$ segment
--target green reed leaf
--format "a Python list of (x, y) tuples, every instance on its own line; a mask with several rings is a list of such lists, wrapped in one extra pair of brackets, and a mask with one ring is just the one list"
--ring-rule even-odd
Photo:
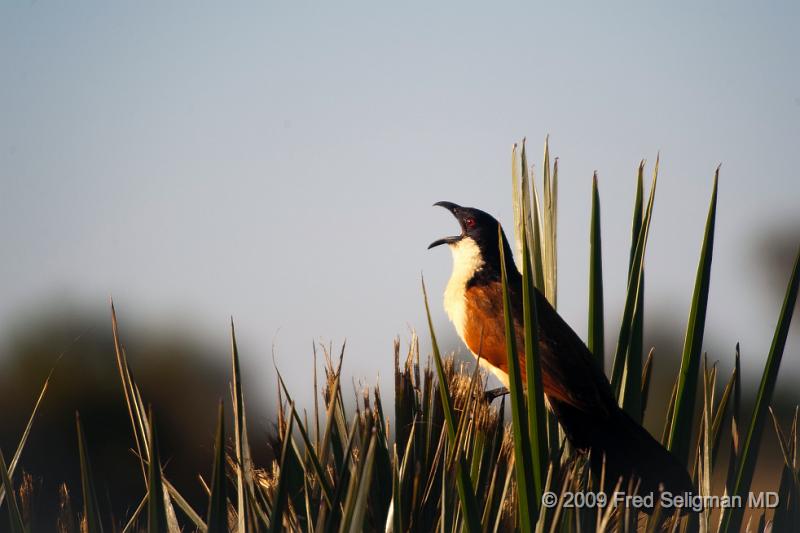
[[(627, 292), (617, 344), (612, 366), (611, 384), (620, 401), (620, 405), (624, 405), (624, 394), (642, 394), (639, 386), (635, 392), (631, 386), (634, 381), (627, 381), (629, 386), (625, 387), (624, 376), (634, 323), (636, 308), (640, 301), (641, 285), (643, 277), (645, 252), (654, 202), (659, 165), (658, 157), (655, 164), (649, 199), (642, 220), (641, 228), (637, 235), (636, 246), (630, 266), (628, 278)], [(640, 381), (641, 376), (633, 376), (633, 371), (629, 371), (626, 377), (630, 380)]]
[(523, 239), (523, 249), (522, 294), (525, 362), (526, 375), (527, 423), (533, 479), (533, 506), (531, 510), (531, 524), (535, 524), (538, 517), (539, 505), (544, 487), (549, 451), (547, 439), (547, 412), (544, 405), (544, 394), (539, 346), (537, 300), (539, 295), (534, 285), (527, 239)]
[(676, 400), (668, 443), (668, 449), (674, 453), (678, 460), (685, 464), (688, 460), (695, 408), (697, 388), (697, 381), (706, 317), (710, 280), (716, 214), (719, 167), (715, 173), (712, 194), (698, 268), (679, 373)]
[(602, 371), (604, 366), (604, 320), (603, 293), (602, 250), (600, 216), (600, 203), (598, 187), (597, 173), (595, 171), (592, 182), (592, 195), (590, 233), (589, 297), (588, 334), (588, 347), (594, 356), (597, 367)]
[(516, 334), (508, 288), (508, 275), (506, 271), (502, 229), (498, 224), (502, 288), (509, 389), (511, 401), (512, 427), (514, 434), (514, 451), (518, 498), (518, 505), (520, 526), (523, 531), (532, 531), (538, 506), (535, 496), (536, 492), (536, 484), (534, 477), (531, 450), (530, 433), (528, 427), (528, 418), (523, 387), (521, 369), (516, 346)]

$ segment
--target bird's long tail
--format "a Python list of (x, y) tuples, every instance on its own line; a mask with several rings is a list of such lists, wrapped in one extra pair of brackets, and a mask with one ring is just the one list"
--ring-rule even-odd
[(651, 493), (657, 494), (660, 490), (668, 491), (673, 494), (682, 494), (686, 492), (695, 492), (694, 486), (685, 466), (680, 463), (676, 457), (651, 436), (649, 432), (635, 421), (620, 408), (611, 417), (612, 427), (610, 431), (599, 434), (594, 447), (596, 453), (592, 454), (596, 469), (602, 465), (602, 456), (605, 455), (607, 480), (614, 481), (621, 476), (625, 479), (636, 478), (641, 480), (638, 492), (643, 495)]
[(567, 406), (568, 413), (563, 412), (564, 405), (558, 417), (570, 440), (576, 447), (591, 450), (591, 465), (595, 475), (599, 476), (605, 462), (606, 491), (613, 490), (619, 478), (623, 478), (622, 491), (626, 491), (632, 479), (631, 487), (639, 480), (638, 495), (655, 494), (656, 501), (661, 490), (677, 495), (696, 491), (686, 468), (645, 429), (622, 410), (614, 406), (610, 415), (605, 417), (590, 415), (581, 412)]

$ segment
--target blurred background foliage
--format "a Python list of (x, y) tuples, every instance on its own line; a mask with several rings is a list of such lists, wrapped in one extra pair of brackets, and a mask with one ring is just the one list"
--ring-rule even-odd
[[(9, 458), (18, 443), (39, 391), (51, 368), (55, 367), (48, 390), (35, 420), (21, 460), (21, 467), (33, 476), (36, 514), (43, 522), (52, 522), (58, 507), (58, 486), (65, 482), (71, 491), (81, 490), (74, 411), (79, 411), (90, 448), (100, 503), (120, 519), (131, 512), (144, 487), (138, 461), (134, 455), (130, 424), (116, 364), (109, 311), (102, 306), (83, 306), (76, 302), (63, 301), (20, 318), (16, 326), (4, 333), (7, 350), (0, 358), (0, 447)], [(197, 332), (179, 328), (140, 326), (125, 327), (130, 364), (144, 396), (154, 407), (159, 425), (159, 435), (165, 472), (182, 490), (185, 497), (198, 508), (205, 506), (207, 497), (197, 478), (198, 474), (207, 475), (212, 461), (217, 406), (220, 399), (229, 400), (229, 354), (208, 349), (198, 339)], [(270, 406), (254, 401), (249, 404), (253, 443), (265, 443), (268, 422), (275, 417)], [(271, 458), (271, 447), (256, 444), (254, 454), (259, 461)]]

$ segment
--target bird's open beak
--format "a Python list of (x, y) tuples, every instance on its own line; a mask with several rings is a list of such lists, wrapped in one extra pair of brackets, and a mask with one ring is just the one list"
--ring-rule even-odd
[[(444, 244), (452, 244), (457, 242), (463, 238), (463, 232), (462, 234), (455, 236), (444, 237), (433, 242), (428, 246), (428, 249)], [(455, 216), (457, 216), (457, 210), (460, 209), (460, 206), (451, 202), (441, 201), (432, 205), (442, 207), (448, 210)]]

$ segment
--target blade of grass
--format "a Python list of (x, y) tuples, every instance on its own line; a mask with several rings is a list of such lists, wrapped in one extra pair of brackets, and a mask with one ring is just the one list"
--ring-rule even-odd
[(447, 483), (447, 476), (442, 476), (441, 480), (440, 511), (439, 526), (436, 528), (443, 533), (453, 533), (455, 527), (457, 523), (456, 517), (452, 507), (450, 501)]
[(622, 400), (622, 407), (637, 423), (641, 423), (642, 402), (641, 393), (642, 387), (641, 383), (643, 348), (643, 320), (645, 281), (644, 269), (641, 271), (631, 328), (630, 340), (626, 354), (622, 380), (623, 387), (621, 396)]
[(143, 479), (147, 484), (146, 463), (149, 458), (149, 453), (147, 449), (147, 439), (144, 435), (142, 417), (138, 407), (137, 399), (122, 343), (120, 338), (119, 329), (115, 307), (112, 299), (111, 304), (112, 331), (117, 365), (134, 436), (134, 441), (136, 446), (137, 456), (139, 458)]
[[(398, 531), (405, 531), (405, 525), (413, 518), (413, 505), (416, 500), (413, 497), (413, 493), (404, 493), (404, 484), (413, 491), (414, 483), (416, 476), (413, 474), (409, 476), (409, 466), (412, 460), (412, 447), (417, 430), (422, 424), (415, 421), (412, 425), (412, 432), (409, 437), (398, 471), (398, 480), (400, 492), (398, 496), (399, 502), (399, 506), (395, 506), (395, 513), (401, 513), (397, 519), (398, 522), (401, 527)], [(427, 451), (423, 451), (420, 458), (416, 460), (416, 466), (420, 465), (425, 458)]]
[(2, 475), (2, 484), (9, 496), (7, 500), (7, 509), (9, 520), (9, 525), (11, 533), (25, 533), (26, 531), (17, 501), (14, 489), (2, 452), (0, 450), (0, 475)]
[(168, 525), (163, 488), (162, 474), (158, 449), (156, 429), (151, 411), (150, 418), (150, 440), (149, 444), (150, 456), (150, 460), (148, 466), (148, 532), (164, 532), (168, 531)]
[[(270, 532), (275, 533), (283, 530), (283, 516), (287, 509), (289, 497), (288, 492), (288, 487), (291, 482), (299, 478), (298, 473), (294, 468), (289, 467), (290, 463), (289, 459), (291, 452), (291, 446), (292, 434), (295, 421), (295, 417), (290, 417), (282, 446), (280, 462), (280, 472), (272, 509), (270, 516)], [(294, 410), (294, 405), (292, 404), (290, 409)]]
[(740, 344), (737, 342), (735, 350), (735, 358), (734, 373), (736, 377), (733, 388), (733, 400), (731, 422), (731, 438), (725, 486), (725, 490), (729, 494), (733, 493), (740, 452), (740, 443), (738, 426), (741, 420), (741, 376), (740, 353)]
[[(165, 500), (168, 502), (167, 507), (168, 518), (170, 515), (170, 509), (172, 500), (177, 504), (178, 508), (182, 510), (185, 515), (193, 522), (199, 533), (204, 533), (208, 530), (206, 525), (200, 516), (191, 506), (188, 502), (171, 483), (166, 477), (162, 477), (166, 493), (169, 497)], [(174, 508), (171, 512), (174, 513)]]
[[(520, 154), (522, 181), (521, 179), (522, 195), (522, 201), (520, 207), (520, 216), (524, 222), (526, 231), (525, 235), (528, 240), (528, 246), (531, 251), (535, 284), (538, 289), (544, 293), (545, 289), (545, 279), (543, 261), (543, 247), (541, 231), (541, 221), (539, 201), (534, 180), (530, 178), (526, 152), (526, 142), (524, 138)], [(528, 208), (527, 217), (521, 206)]]
[(727, 408), (730, 401), (731, 393), (735, 385), (737, 378), (737, 369), (735, 367), (724, 389), (714, 416), (712, 426), (712, 461), (711, 468), (713, 469), (717, 457), (717, 453), (721, 439), (721, 430), (722, 424), (728, 410)]
[(335, 424), (335, 414), (338, 403), (336, 390), (339, 391), (340, 378), (340, 374), (336, 373), (335, 377), (330, 389), (331, 391), (329, 403), (326, 407), (326, 416), (325, 414), (326, 425), (323, 433), (320, 457), (321, 464), (327, 464), (329, 451), (332, 438), (332, 434)]
[[(544, 406), (544, 394), (539, 347), (537, 303), (537, 294), (533, 282), (527, 239), (523, 239), (523, 260), (522, 285), (523, 317), (527, 402), (527, 423), (533, 479), (533, 493), (531, 497), (534, 502), (530, 518), (532, 526), (538, 518), (539, 504), (544, 487), (549, 452), (547, 440), (547, 412)], [(514, 335), (506, 330), (507, 339), (513, 339)], [(515, 347), (507, 345), (507, 350)], [(501, 246), (501, 264), (503, 262)]]
[(670, 399), (667, 404), (667, 412), (664, 420), (664, 424), (660, 441), (662, 446), (666, 446), (666, 443), (668, 438), (671, 425), (672, 415), (674, 408), (674, 404), (676, 395), (677, 385), (677, 378), (676, 378), (671, 389)]
[[(354, 514), (356, 501), (365, 464), (363, 457), (360, 453), (351, 461), (349, 475), (349, 479), (343, 491), (344, 495), (344, 502), (342, 508), (342, 519), (338, 529), (339, 533), (346, 533), (350, 528)], [(365, 437), (364, 433), (365, 425), (361, 416), (357, 415), (354, 419), (354, 426), (358, 426), (358, 431), (354, 433), (355, 439), (360, 442), (353, 449), (363, 450)]]
[(376, 431), (373, 430), (367, 452), (358, 486), (358, 490), (355, 501), (353, 513), (349, 529), (350, 533), (357, 533), (364, 530), (364, 518), (366, 514), (369, 494), (373, 479), (372, 475), (374, 462), (377, 437)]
[(557, 182), (557, 161), (551, 174), (549, 146), (549, 135), (546, 135), (543, 160), (543, 218), (543, 262), (545, 274), (545, 295), (553, 307), (557, 309), (557, 301), (556, 278), (557, 274), (556, 249), (556, 218), (555, 193), (554, 188)]
[(797, 432), (798, 410), (796, 406), (788, 440), (782, 430), (777, 419), (770, 408), (778, 439), (781, 445), (781, 449), (784, 456), (784, 462), (778, 491), (779, 497), (779, 505), (773, 516), (773, 531), (792, 531), (792, 525), (800, 523), (800, 508), (797, 503), (797, 498), (800, 493), (800, 482), (798, 478), (797, 461), (796, 453), (797, 449)]
[(409, 362), (407, 358), (403, 364), (403, 369), (401, 372), (400, 361), (400, 340), (396, 338), (393, 345), (394, 353), (395, 397), (394, 408), (395, 438), (397, 443), (402, 451), (407, 443), (410, 433), (413, 429), (413, 421), (416, 409), (416, 395), (412, 381), (412, 375), (409, 369)]
[[(766, 417), (767, 409), (771, 401), (792, 317), (797, 300), (798, 292), (800, 285), (800, 251), (799, 249), (792, 271), (781, 311), (767, 359), (757, 395), (753, 413), (745, 442), (742, 448), (738, 464), (736, 478), (732, 495), (742, 495), (749, 490), (753, 475)], [(743, 510), (726, 508), (722, 514), (720, 531), (735, 531), (739, 529), (742, 520)]]
[(321, 436), (320, 432), (319, 409), (319, 396), (317, 370), (317, 358), (316, 345), (312, 340), (313, 364), (314, 369), (313, 372), (313, 386), (314, 408), (315, 432), (315, 440), (316, 448), (319, 449)]
[[(13, 477), (17, 465), (28, 438), (36, 414), (48, 388), (50, 378), (55, 368), (54, 366), (44, 383), (35, 403), (32, 411), (9, 466), (9, 477)], [(5, 496), (5, 486), (0, 484), (0, 505), (1, 507)]]
[(631, 243), (629, 255), (629, 264), (628, 277), (633, 270), (637, 245), (642, 227), (644, 208), (643, 200), (644, 194), (644, 169), (645, 161), (640, 161), (637, 173), (637, 181), (631, 230)]
[(225, 472), (225, 447), (224, 406), (221, 400), (219, 404), (217, 430), (215, 442), (215, 457), (212, 472), (207, 520), (207, 527), (208, 533), (227, 533), (228, 529), (227, 514), (227, 482)]
[(90, 462), (86, 446), (86, 440), (78, 412), (76, 412), (76, 425), (80, 463), (81, 481), (83, 496), (83, 514), (87, 533), (103, 532), (102, 522), (99, 513), (99, 507), (96, 493), (92, 477)]
[[(611, 384), (618, 397), (622, 400), (623, 388), (623, 374), (630, 341), (634, 314), (641, 286), (644, 258), (656, 190), (659, 162), (657, 158), (654, 168), (650, 194), (642, 222), (642, 227), (638, 234), (635, 251), (628, 278), (627, 292), (616, 350), (613, 358)], [(635, 393), (640, 394), (641, 388)], [(631, 394), (634, 391), (628, 389)]]
[(784, 466), (788, 468), (796, 485), (800, 486), (800, 477), (798, 477), (798, 473), (795, 469), (793, 463), (793, 452), (791, 444), (779, 422), (771, 406), (768, 409), (770, 414), (781, 452), (784, 462)]
[(303, 488), (302, 493), (305, 506), (305, 523), (309, 533), (314, 533), (315, 515), (312, 508), (311, 500), (312, 496), (311, 495), (312, 489), (307, 477), (303, 477)]
[[(147, 474), (148, 464), (150, 460), (151, 452), (149, 445), (151, 438), (151, 431), (146, 408), (127, 361), (126, 352), (120, 340), (118, 325), (113, 300), (111, 305), (112, 317), (112, 330), (118, 369), (120, 376), (132, 426), (137, 453), (142, 470), (146, 486), (149, 486), (149, 478)], [(177, 496), (175, 500), (179, 505), (183, 505), (183, 511), (201, 528), (202, 522), (183, 497), (180, 497), (177, 490), (164, 479), (162, 474), (163, 485), (162, 492), (166, 488)], [(164, 501), (169, 531), (174, 532), (180, 531), (171, 498), (167, 497)]]
[(234, 432), (234, 444), (238, 466), (237, 473), (237, 518), (239, 531), (250, 531), (255, 529), (251, 498), (253, 491), (252, 465), (247, 434), (246, 418), (241, 379), (240, 363), (233, 320), (231, 317), (231, 345), (232, 353)]
[(134, 526), (138, 523), (138, 519), (142, 512), (145, 508), (148, 502), (148, 497), (146, 493), (145, 495), (131, 515), (126, 524), (122, 529), (120, 533), (127, 533), (133, 531)]
[[(621, 396), (623, 409), (637, 422), (641, 423), (642, 404), (640, 375), (642, 371), (644, 306), (645, 280), (644, 269), (640, 272), (639, 286), (635, 302), (630, 335), (630, 339), (625, 356), (625, 365), (622, 379), (623, 389)], [(642, 160), (637, 175), (637, 187), (631, 234), (631, 247), (628, 276), (631, 275), (635, 251), (635, 244), (641, 231), (643, 212), (643, 173), (644, 167)]]
[(523, 215), (523, 211), (522, 207), (525, 200), (525, 196), (523, 196), (523, 185), (520, 180), (519, 163), (517, 150), (519, 146), (515, 142), (512, 147), (511, 162), (512, 188), (512, 203), (514, 223), (515, 249), (518, 258), (522, 256), (522, 249), (523, 229), (526, 225), (526, 221)]
[(392, 501), (387, 519), (385, 530), (388, 533), (395, 531), (400, 532), (404, 531), (403, 522), (403, 518), (402, 501), (400, 489), (400, 460), (397, 453), (396, 443), (393, 447), (392, 492)]
[[(512, 489), (512, 480), (514, 476), (514, 472), (513, 468), (508, 468), (500, 495), (500, 501), (503, 502), (507, 500), (508, 496)], [(502, 531), (503, 519), (503, 514), (499, 508), (497, 514), (496, 512), (494, 523), (492, 528), (492, 532), (495, 533)]]
[(597, 176), (595, 171), (592, 181), (592, 198), (590, 232), (589, 296), (588, 337), (588, 347), (594, 356), (597, 367), (602, 371), (604, 366), (604, 326), (602, 256), (601, 229), (600, 224), (600, 203)]
[(686, 464), (689, 454), (695, 408), (697, 388), (697, 377), (700, 360), (705, 324), (710, 282), (710, 276), (713, 250), (719, 171), (719, 166), (715, 173), (711, 200), (696, 278), (679, 374), (675, 406), (668, 443), (668, 448), (682, 464)]
[(650, 384), (652, 376), (654, 348), (651, 348), (649, 352), (642, 371), (642, 390), (641, 394), (642, 402), (641, 419), (643, 419), (647, 406), (649, 395)]
[[(291, 416), (295, 419), (302, 438), (306, 447), (306, 452), (311, 461), (314, 471), (322, 489), (323, 494), (329, 505), (332, 500), (333, 490), (330, 486), (321, 462), (313, 446), (305, 426), (301, 421), (298, 414), (294, 409), (290, 409)], [(281, 374), (276, 370), (276, 374), (289, 404), (295, 405), (282, 378)]]
[(469, 475), (469, 471), (463, 454), (455, 448), (456, 438), (456, 427), (452, 404), (441, 357), (432, 322), (425, 285), (423, 277), (422, 287), (427, 319), (431, 337), (432, 349), (439, 382), (440, 397), (447, 429), (448, 440), (451, 444), (451, 453), (458, 454), (456, 466), (457, 489), (464, 515), (464, 523), (469, 533), (476, 533), (481, 531), (478, 505)]
[(532, 531), (537, 511), (538, 503), (535, 499), (536, 488), (533, 471), (530, 436), (520, 364), (516, 347), (516, 336), (508, 287), (508, 275), (506, 271), (502, 229), (498, 224), (498, 230), (500, 258), (507, 360), (508, 368), (508, 386), (511, 400), (512, 426), (514, 434), (514, 452), (518, 500), (518, 507), (520, 528), (524, 531)]
[[(711, 471), (712, 459), (711, 444), (712, 440), (711, 436), (712, 428), (714, 379), (707, 367), (707, 359), (704, 355), (702, 373), (703, 405), (702, 426), (700, 430), (702, 434), (702, 439), (700, 445), (701, 452), (699, 458), (699, 467), (697, 473), (698, 485), (701, 495), (708, 497), (712, 495), (711, 486)], [(710, 519), (710, 508), (705, 508), (699, 518), (700, 522), (700, 531), (704, 533), (709, 531)]]
[(554, 308), (557, 308), (558, 280), (558, 257), (557, 234), (558, 194), (558, 175), (559, 157), (554, 158), (551, 186), (551, 208), (550, 213), (551, 219), (550, 228), (551, 232), (550, 243), (552, 250), (550, 259), (552, 263), (552, 287), (553, 297), (552, 304)]
[[(336, 525), (341, 513), (343, 507), (342, 502), (348, 496), (347, 492), (350, 479), (352, 452), (356, 439), (356, 431), (358, 428), (358, 421), (354, 420), (346, 437), (346, 441), (344, 448), (343, 460), (337, 473), (336, 479), (338, 480), (333, 497), (333, 502), (330, 508), (331, 512), (326, 524), (321, 523), (318, 518), (317, 529), (324, 529), (325, 533), (330, 533), (336, 529)], [(322, 512), (318, 515), (322, 518)]]

